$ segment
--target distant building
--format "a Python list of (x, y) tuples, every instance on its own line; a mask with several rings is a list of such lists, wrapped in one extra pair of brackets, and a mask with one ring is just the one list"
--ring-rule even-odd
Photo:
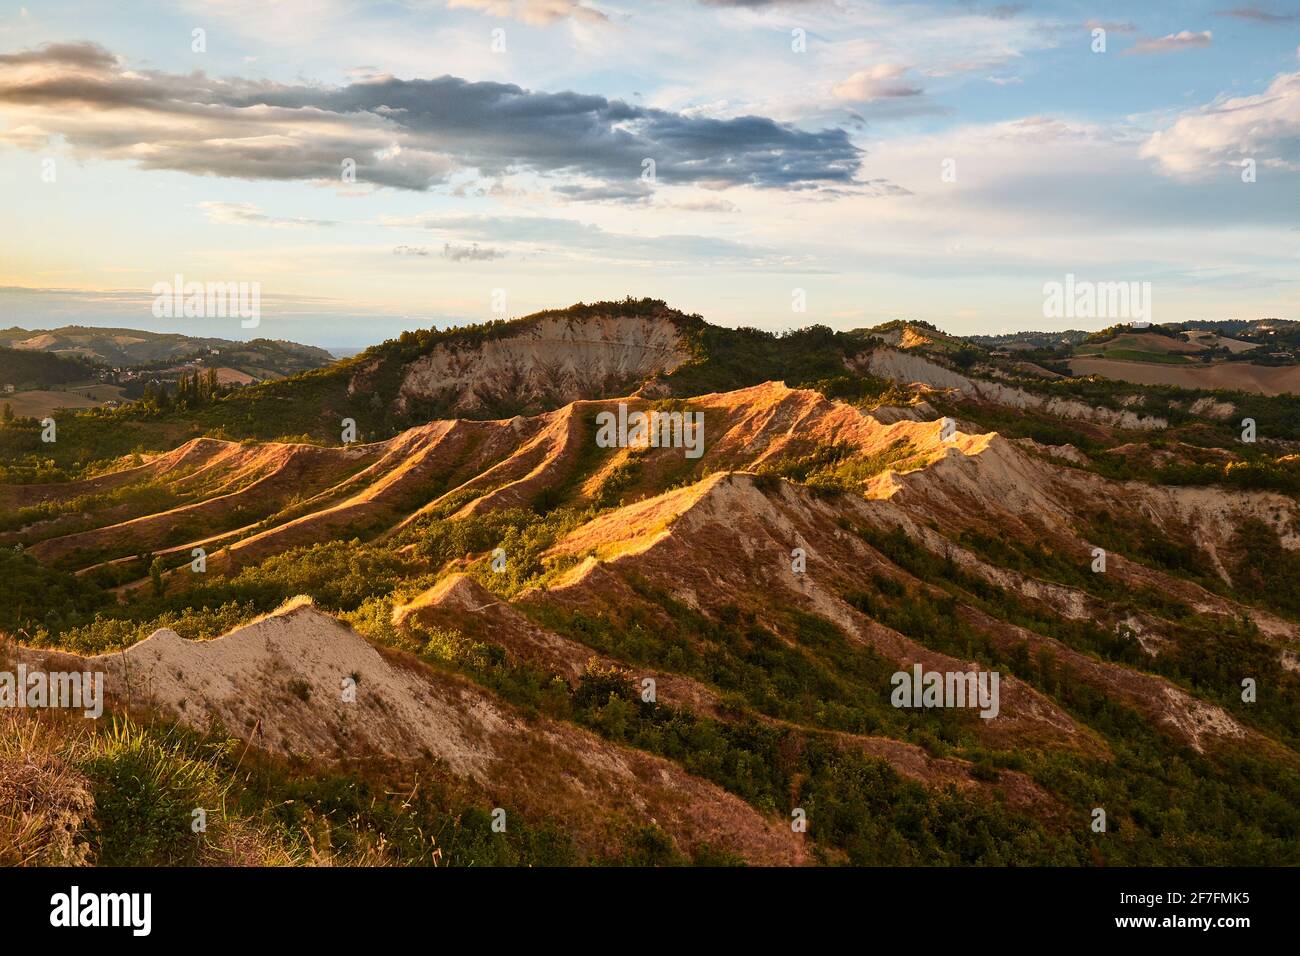
[(4, 384), (4, 393), (8, 394), (10, 393), (14, 393), (16, 389), (13, 384)]

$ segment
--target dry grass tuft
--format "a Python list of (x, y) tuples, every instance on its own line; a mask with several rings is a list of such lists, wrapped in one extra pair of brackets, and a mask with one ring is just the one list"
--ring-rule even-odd
[(63, 720), (40, 718), (25, 711), (9, 711), (0, 716), (0, 866), (45, 865), (75, 866), (91, 864), (90, 848), (82, 833), (95, 808), (91, 782), (65, 756), (77, 745), (78, 734)]

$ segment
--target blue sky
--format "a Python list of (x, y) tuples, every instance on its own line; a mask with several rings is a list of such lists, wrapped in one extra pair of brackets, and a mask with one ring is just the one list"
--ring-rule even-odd
[[(963, 334), (1079, 324), (1042, 317), (1043, 283), (1063, 278), (1151, 282), (1155, 321), (1300, 316), (1300, 3), (873, 3), (842, 0), (682, 0), (634, 3), (593, 0), (207, 0), (201, 3), (103, 5), (0, 3), (0, 183), (7, 199), (0, 259), (0, 324), (42, 328), (71, 323), (127, 326), (239, 338), (261, 335), (335, 346), (362, 346), (413, 328), (493, 319), (494, 300), (511, 316), (582, 300), (651, 295), (716, 322), (779, 329), (819, 322), (845, 329), (908, 316)], [(179, 273), (188, 280), (261, 283), (262, 325), (249, 332), (235, 319), (154, 319), (151, 288)], [(343, 181), (343, 160), (356, 162), (356, 181)], [(795, 289), (805, 293), (807, 311), (792, 311)]]

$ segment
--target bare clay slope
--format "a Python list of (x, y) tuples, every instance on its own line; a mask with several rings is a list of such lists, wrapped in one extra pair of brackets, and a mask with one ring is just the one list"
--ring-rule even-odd
[(331, 761), (389, 757), (409, 761), (436, 760), (531, 816), (560, 819), (595, 853), (615, 850), (621, 834), (653, 819), (687, 853), (706, 845), (758, 864), (797, 864), (805, 861), (804, 843), (776, 819), (766, 819), (745, 802), (661, 759), (609, 743), (584, 730), (540, 717), (525, 717), (470, 682), (434, 671), (412, 658), (375, 647), (339, 621), (301, 601), (209, 642), (186, 641), (170, 630), (161, 630), (122, 653), (89, 658), (19, 649), (18, 656), (33, 666), (105, 672), (110, 698), (121, 705), (168, 714), (202, 730), (214, 724), (274, 754)]
[[(936, 651), (864, 615), (848, 598), (864, 580), (876, 574), (895, 579), (931, 602), (943, 600), (944, 592), (903, 572), (842, 523), (885, 527), (904, 518), (899, 514), (881, 514), (891, 506), (846, 498), (827, 503), (788, 483), (765, 491), (749, 475), (717, 475), (693, 487), (640, 502), (579, 528), (556, 546), (556, 552), (588, 556), (586, 560), (545, 592), (527, 599), (574, 609), (615, 611), (641, 599), (627, 581), (650, 582), (706, 614), (730, 605), (755, 609), (775, 630), (790, 633), (780, 611), (793, 607), (835, 622), (846, 636), (907, 669), (916, 662), (937, 671), (967, 670), (974, 664)], [(1195, 748), (1251, 737), (1258, 745), (1263, 741), (1218, 707), (1199, 700), (1164, 679), (1077, 652), (1060, 641), (995, 619), (972, 606), (957, 604), (955, 611), (1007, 650), (1024, 641), (1034, 653), (1049, 652), (1081, 680), (1145, 714), (1155, 724)], [(1041, 746), (1091, 749), (1099, 743), (1048, 699), (1014, 678), (1003, 678), (1001, 714), (971, 725), (993, 745), (1032, 741)], [(807, 552), (807, 571), (794, 573), (789, 557), (795, 547)], [(1024, 588), (1030, 598), (1052, 598)], [(1297, 631), (1290, 626), (1287, 639), (1294, 643)], [(947, 544), (936, 534), (936, 548)]]
[[(690, 359), (677, 326), (664, 315), (631, 316), (608, 313), (576, 317), (546, 314), (521, 324), (509, 334), (474, 343), (441, 343), (403, 367), (396, 399), (397, 410), (404, 412), (424, 402), (448, 403), (456, 413), (475, 412), (496, 407), (548, 407), (606, 394), (619, 387), (635, 386), (659, 374), (671, 372)], [(379, 368), (378, 360), (360, 366), (349, 384), (350, 394), (367, 388)]]

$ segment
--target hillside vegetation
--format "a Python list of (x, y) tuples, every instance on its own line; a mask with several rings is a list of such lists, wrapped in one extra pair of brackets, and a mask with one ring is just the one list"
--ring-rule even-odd
[[(407, 336), (320, 372), (171, 406), (68, 417), (54, 446), (10, 454), (0, 492), (0, 624), (21, 660), (106, 668), (117, 730), (8, 725), (9, 741), (42, 740), (51, 815), (65, 811), (68, 825), (32, 834), (23, 855), (125, 862), (1169, 864), (1295, 864), (1300, 800), (1300, 607), (1294, 404), (1289, 399), (1216, 394), (1208, 404), (1175, 390), (1000, 375), (996, 357), (946, 342), (926, 327), (777, 334), (717, 328), (648, 300), (576, 307), (490, 327)], [(999, 714), (893, 706), (890, 676), (918, 664), (938, 672), (994, 669), (1003, 677)], [(600, 446), (596, 423), (617, 408), (703, 417), (703, 448)], [(202, 799), (228, 807), (211, 839), (197, 842), (174, 810)], [(161, 444), (107, 463), (102, 453), (123, 440)], [(483, 389), (482, 364), (516, 373), (506, 389)], [(360, 441), (342, 444), (333, 415), (354, 411)], [(0, 430), (8, 448), (32, 437), (32, 425), (16, 420)], [(1242, 444), (1236, 417), (1257, 416), (1259, 440)], [(1090, 828), (1094, 808), (1107, 810), (1107, 833)], [(458, 411), (429, 421), (421, 407)]]
[(47, 388), (86, 380), (93, 374), (94, 366), (86, 361), (44, 353), (35, 353), (0, 347), (0, 385), (12, 385), (17, 389)]

